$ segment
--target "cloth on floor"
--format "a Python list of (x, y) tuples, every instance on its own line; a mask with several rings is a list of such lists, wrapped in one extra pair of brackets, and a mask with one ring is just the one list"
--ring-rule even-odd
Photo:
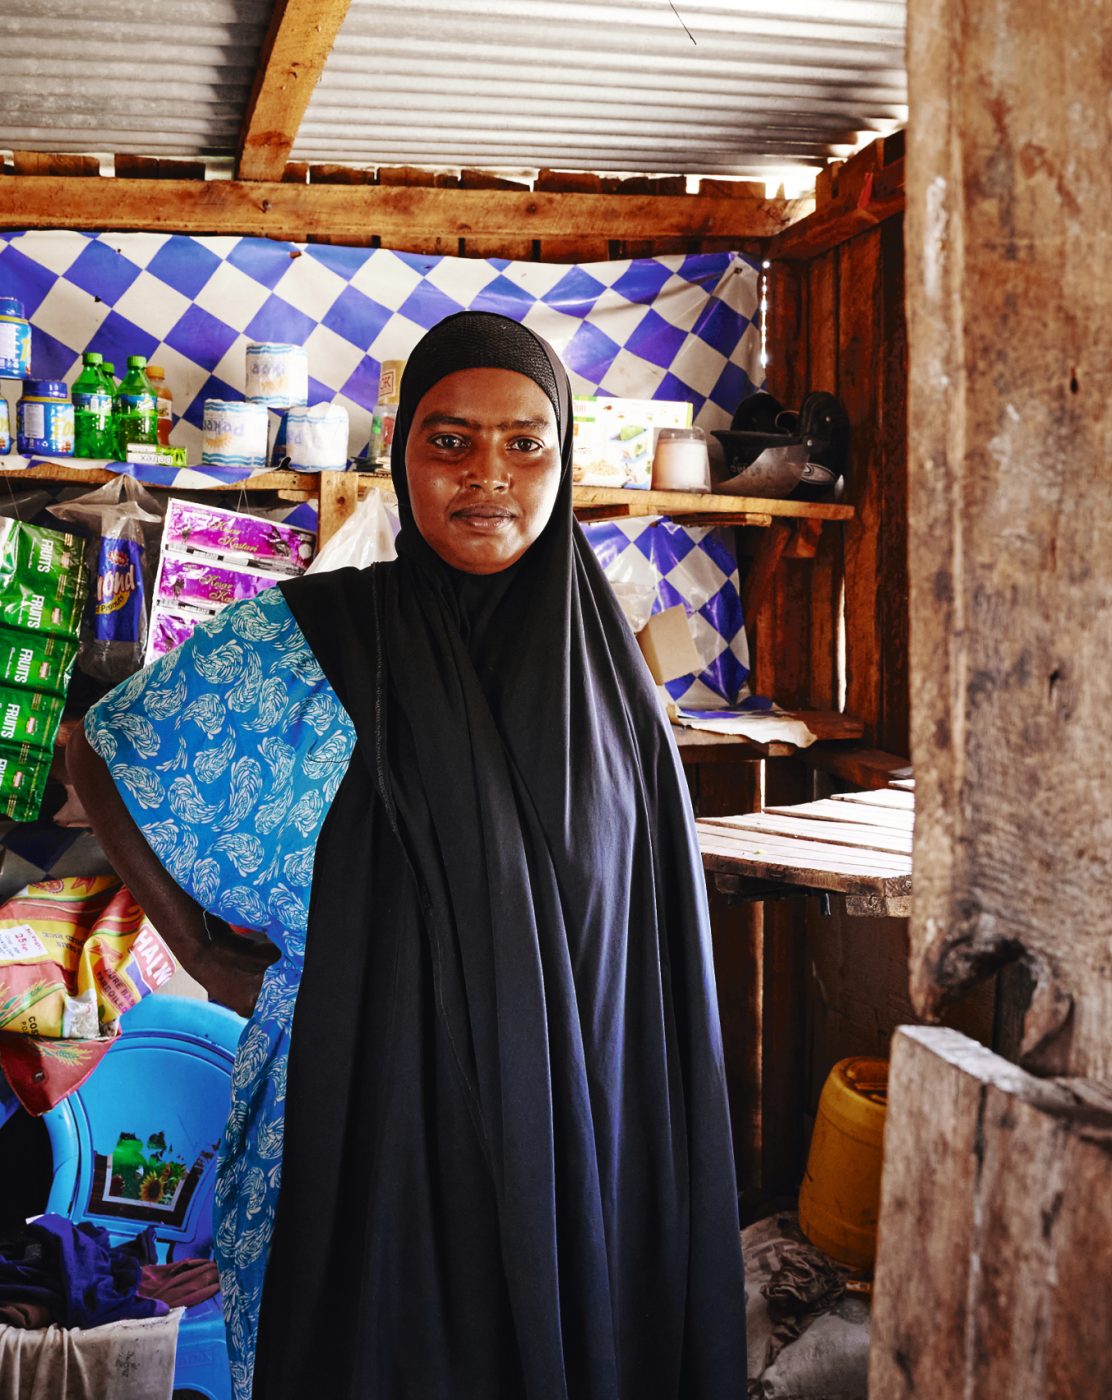
[(49, 1320), (65, 1327), (90, 1328), (127, 1318), (139, 1319), (166, 1315), (169, 1305), (159, 1298), (138, 1296), (142, 1265), (153, 1262), (153, 1236), (150, 1230), (127, 1244), (112, 1247), (107, 1231), (87, 1223), (78, 1225), (64, 1217), (49, 1213), (0, 1240), (0, 1304), (35, 1304), (49, 1310)]
[(846, 1283), (853, 1271), (831, 1259), (803, 1236), (794, 1213), (783, 1212), (751, 1225), (741, 1232), (746, 1273), (749, 1400), (866, 1400), (870, 1309), (866, 1298), (846, 1294)]
[(181, 1309), (175, 1309), (162, 1316), (123, 1320), (86, 1330), (51, 1325), (37, 1330), (0, 1326), (0, 1400), (132, 1400), (171, 1400)]

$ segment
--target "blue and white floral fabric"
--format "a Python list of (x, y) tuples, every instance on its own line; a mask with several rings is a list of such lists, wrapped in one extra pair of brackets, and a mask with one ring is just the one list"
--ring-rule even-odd
[(264, 930), (283, 954), (267, 971), (257, 1004), (241, 1039), (234, 1069), (231, 1112), (221, 1148), (216, 1191), (215, 1251), (221, 1279), (236, 1400), (250, 1400), (258, 1316), (280, 1182), (289, 1037), (304, 954), (316, 842), (354, 750), (355, 731), (306, 642), (278, 588), (230, 607), (178, 648), (122, 684), (89, 711), (85, 724), (90, 743), (105, 762), (134, 821), (171, 876), (204, 907), (231, 922)]

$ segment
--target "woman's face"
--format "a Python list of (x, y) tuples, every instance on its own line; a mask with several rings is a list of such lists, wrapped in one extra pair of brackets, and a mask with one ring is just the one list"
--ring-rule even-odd
[(479, 368), (454, 372), (435, 384), (417, 404), (406, 446), (406, 467), (413, 517), (422, 536), (444, 561), (460, 571), (476, 574), (496, 573), (514, 564), (537, 539), (552, 513), (561, 475), (560, 447), (554, 409), (546, 393), (528, 376), (504, 369)]

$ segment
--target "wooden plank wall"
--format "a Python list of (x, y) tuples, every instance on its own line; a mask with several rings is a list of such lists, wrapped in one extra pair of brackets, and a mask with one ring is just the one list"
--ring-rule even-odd
[[(756, 689), (789, 707), (844, 709), (866, 723), (864, 745), (898, 755), (909, 755), (907, 512), (907, 378), (902, 215), (896, 214), (808, 257), (796, 250), (767, 268), (769, 389), (786, 407), (797, 408), (809, 389), (834, 391), (845, 403), (854, 433), (846, 498), (856, 506), (856, 518), (843, 528), (823, 528), (814, 557), (783, 557), (766, 602), (751, 623)], [(764, 1066), (768, 1121), (761, 1145), (762, 1191), (769, 1196), (792, 1192), (800, 1180), (819, 1091), (833, 1063), (847, 1055), (884, 1054), (896, 1025), (914, 1018), (907, 987), (907, 920), (847, 918), (836, 904), (828, 917), (810, 900), (766, 906), (763, 913), (764, 961), (768, 984), (763, 1017), (770, 1050)], [(886, 172), (902, 167), (903, 143), (899, 136), (879, 141), (842, 168), (832, 167), (819, 178), (813, 226), (820, 225), (826, 211), (852, 208)], [(767, 800), (799, 801), (856, 785), (814, 774), (799, 761), (768, 764)], [(955, 1022), (976, 1036), (992, 1033), (992, 999), (955, 1011)]]
[[(796, 408), (810, 389), (832, 390), (845, 402), (854, 435), (847, 498), (858, 510), (844, 531), (824, 529), (814, 559), (785, 559), (771, 597), (753, 624), (758, 647), (757, 688), (791, 707), (837, 709), (842, 685), (839, 639), (844, 584), (845, 710), (866, 722), (866, 744), (898, 754), (909, 754), (907, 515), (907, 369), (902, 216), (896, 215), (808, 261), (774, 261), (768, 270), (769, 332), (768, 388), (786, 406)], [(869, 148), (879, 171), (902, 158), (902, 139), (890, 138)], [(819, 184), (817, 215), (824, 203), (845, 201), (836, 171)], [(862, 162), (842, 168), (857, 176)]]

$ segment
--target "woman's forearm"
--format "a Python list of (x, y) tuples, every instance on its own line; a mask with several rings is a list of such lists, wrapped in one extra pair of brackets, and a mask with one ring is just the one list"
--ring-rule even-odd
[(256, 944), (228, 932), (222, 920), (210, 916), (166, 872), (128, 812), (103, 760), (90, 746), (82, 725), (78, 725), (69, 739), (66, 752), (68, 773), (89, 817), (94, 832), (109, 861), (186, 971), (205, 987), (211, 998), (245, 1015), (251, 1012), (264, 969), (279, 955), (271, 943)]

